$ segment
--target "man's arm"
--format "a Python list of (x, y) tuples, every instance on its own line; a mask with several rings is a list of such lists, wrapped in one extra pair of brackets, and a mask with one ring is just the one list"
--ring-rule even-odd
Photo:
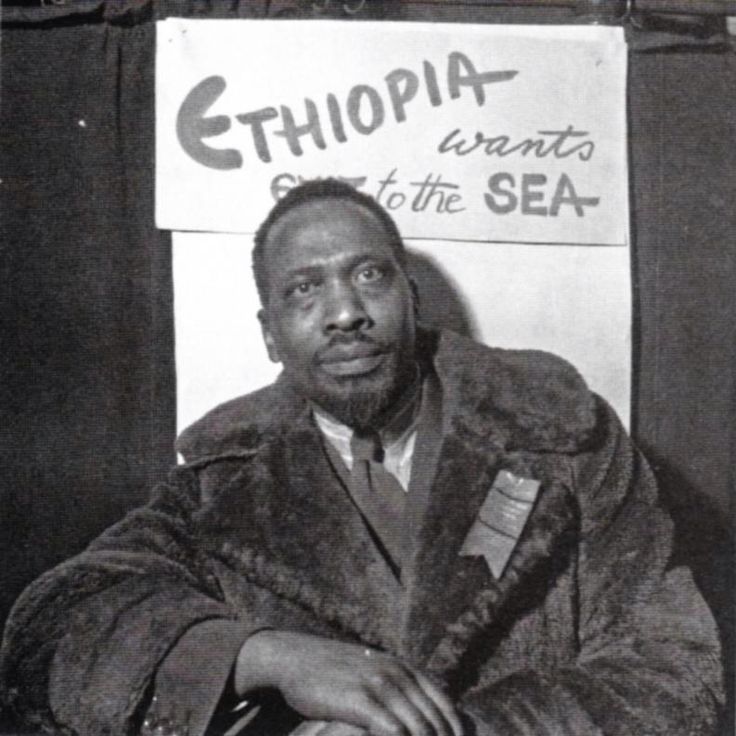
[[(242, 625), (216, 619), (194, 625), (177, 643), (159, 667), (155, 679), (154, 700), (145, 717), (143, 735), (155, 734), (158, 727), (187, 731), (188, 736), (204, 733), (215, 712), (230, 725), (259, 705), (263, 706), (263, 712), (252, 717), (245, 733), (288, 733), (292, 736), (341, 736), (369, 732), (378, 736), (462, 736), (463, 730), (450, 699), (423, 675), (393, 657), (369, 648), (309, 634), (269, 629), (244, 634)], [(276, 690), (284, 697), (281, 703), (261, 703), (260, 693)], [(227, 714), (238, 701), (247, 703), (245, 709)], [(296, 728), (300, 717), (308, 721)], [(226, 682), (228, 694), (222, 697)]]
[(579, 609), (579, 653), (576, 664), (547, 674), (523, 669), (490, 686), (476, 688), (462, 702), (478, 721), (480, 733), (514, 736), (546, 734), (573, 736), (590, 736), (597, 733), (609, 736), (710, 735), (722, 697), (720, 651), (714, 622), (687, 569), (668, 569), (672, 548), (672, 523), (659, 505), (655, 482), (645, 459), (634, 449), (614, 414), (606, 407), (601, 408), (601, 442), (598, 449), (574, 460), (574, 470), (581, 515), (578, 573)]
[(461, 729), (449, 699), (430, 682), (394, 658), (366, 648), (302, 633), (270, 630), (271, 622), (254, 588), (252, 606), (244, 599), (235, 611), (226, 602), (210, 559), (196, 538), (190, 516), (198, 508), (200, 488), (195, 474), (179, 468), (168, 482), (155, 490), (151, 502), (105, 532), (86, 551), (39, 578), (19, 599), (8, 623), (0, 668), (0, 683), (13, 709), (26, 721), (55, 732), (62, 728), (86, 736), (104, 733), (157, 732), (157, 728), (201, 736), (217, 711), (236, 702), (231, 696), (247, 697), (263, 688), (279, 689), (288, 703), (306, 719), (340, 722), (388, 735), (399, 733), (411, 736), (459, 736)]
[(424, 675), (393, 657), (365, 647), (295, 632), (277, 631), (262, 631), (249, 638), (238, 655), (234, 679), (235, 690), (241, 695), (265, 687), (278, 689), (291, 707), (306, 718), (313, 720), (337, 721), (361, 728), (377, 736), (461, 736), (463, 729), (450, 699)]
[[(154, 674), (189, 631), (216, 627), (219, 651), (231, 647), (230, 662), (222, 662), (216, 651), (201, 649), (201, 662), (191, 661), (190, 666), (198, 668), (200, 685), (222, 689), (244, 638), (265, 624), (250, 612), (233, 611), (224, 600), (209, 560), (194, 539), (189, 515), (198, 507), (198, 481), (191, 471), (176, 470), (169, 482), (157, 488), (149, 505), (135, 511), (96, 540), (86, 551), (46, 574), (26, 590), (17, 603), (7, 625), (0, 664), (0, 688), (11, 706), (24, 720), (56, 732), (62, 727), (84, 736), (128, 733), (143, 717), (155, 685)], [(177, 719), (191, 725), (209, 714), (191, 711), (187, 701), (177, 703)], [(218, 701), (220, 692), (208, 693), (205, 711)], [(218, 674), (202, 669), (206, 661)]]

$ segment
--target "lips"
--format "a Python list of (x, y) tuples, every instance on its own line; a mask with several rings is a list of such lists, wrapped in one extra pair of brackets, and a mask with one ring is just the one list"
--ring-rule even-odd
[(327, 373), (334, 376), (348, 376), (365, 374), (374, 370), (382, 363), (386, 355), (378, 346), (369, 344), (360, 343), (350, 346), (336, 346), (327, 351), (320, 359), (320, 366)]

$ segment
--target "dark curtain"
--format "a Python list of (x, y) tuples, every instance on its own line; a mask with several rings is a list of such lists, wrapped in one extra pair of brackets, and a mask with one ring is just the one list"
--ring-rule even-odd
[(53, 23), (12, 25), (6, 8), (2, 39), (1, 160), (2, 325), (0, 427), (0, 613), (3, 619), (14, 599), (29, 580), (56, 562), (80, 550), (93, 536), (147, 497), (148, 489), (174, 459), (171, 443), (175, 425), (175, 393), (170, 238), (153, 227), (154, 118), (153, 113), (154, 26), (149, 23), (128, 27), (105, 22), (74, 23), (69, 16)]
[[(175, 391), (170, 237), (155, 229), (153, 220), (155, 19), (172, 15), (195, 17), (311, 17), (312, 2), (241, 0), (118, 0), (4, 4), (3, 13), (0, 114), (1, 269), (0, 314), (0, 625), (21, 588), (45, 569), (74, 553), (127, 510), (144, 501), (151, 486), (174, 461)], [(731, 536), (736, 355), (736, 58), (714, 21), (649, 18), (630, 31), (630, 104), (634, 288), (635, 292), (633, 430), (653, 463), (678, 526), (682, 556), (692, 562), (700, 585), (716, 611), (730, 651), (733, 593)], [(356, 17), (479, 22), (587, 22), (570, 11), (486, 8), (465, 2), (370, 2)], [(328, 14), (344, 16), (343, 3), (331, 3)]]

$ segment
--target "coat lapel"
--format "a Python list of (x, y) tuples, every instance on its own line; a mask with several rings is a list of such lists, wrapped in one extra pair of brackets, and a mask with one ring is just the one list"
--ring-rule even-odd
[(395, 650), (401, 591), (391, 571), (367, 530), (357, 509), (329, 466), (319, 433), (306, 409), (290, 421), (289, 428), (266, 435), (259, 449), (201, 514), (198, 520), (203, 537), (215, 552), (255, 583), (308, 609), (320, 619), (376, 645)]
[[(545, 472), (545, 461), (529, 462), (526, 458), (498, 450), (481, 456), (456, 439), (446, 438), (440, 464), (419, 538), (409, 591), (407, 613), (402, 634), (402, 651), (413, 661), (428, 669), (452, 688), (459, 677), (472, 681), (472, 670), (466, 658), (481, 645), (486, 657), (519, 612), (539, 605), (560, 570), (566, 565), (577, 527), (576, 505), (566, 483)], [(542, 481), (534, 506), (501, 576), (494, 576), (483, 556), (461, 556), (462, 547), (492, 486), (497, 473), (508, 470), (521, 477), (540, 477)]]
[(463, 557), (459, 554), (463, 542), (486, 495), (495, 471), (501, 460), (499, 453), (489, 453), (484, 456), (473, 450), (454, 434), (445, 436), (440, 450), (436, 474), (431, 485), (423, 519), (419, 525), (414, 556), (406, 576), (408, 602), (402, 636), (404, 653), (413, 661), (423, 662), (442, 636), (447, 623), (455, 620), (468, 605), (473, 592), (493, 583), (485, 563), (476, 558)]
[[(435, 362), (443, 394), (442, 427), (443, 439), (423, 518), (419, 525), (413, 562), (407, 573), (408, 601), (402, 634), (402, 652), (414, 662), (426, 666), (445, 679), (451, 678), (475, 636), (481, 631), (500, 624), (504, 610), (520, 591), (528, 590), (531, 575), (541, 576), (541, 590), (550, 584), (548, 562), (575, 522), (575, 513), (566, 482), (560, 479), (558, 470), (532, 451), (515, 449), (506, 427), (483, 410), (484, 402), (490, 403), (488, 392), (457, 380), (443, 363), (441, 348)], [(509, 472), (516, 478), (540, 481), (539, 488), (521, 534), (511, 546), (510, 555), (500, 575), (494, 575), (483, 555), (462, 555), (463, 546), (497, 478), (505, 478)]]

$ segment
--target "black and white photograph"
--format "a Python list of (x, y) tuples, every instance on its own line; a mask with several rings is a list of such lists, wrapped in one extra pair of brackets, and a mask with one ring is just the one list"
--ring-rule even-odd
[(0, 300), (0, 736), (732, 736), (734, 732), (734, 530), (736, 378), (736, 3), (731, 0), (2, 0), (0, 19)]

